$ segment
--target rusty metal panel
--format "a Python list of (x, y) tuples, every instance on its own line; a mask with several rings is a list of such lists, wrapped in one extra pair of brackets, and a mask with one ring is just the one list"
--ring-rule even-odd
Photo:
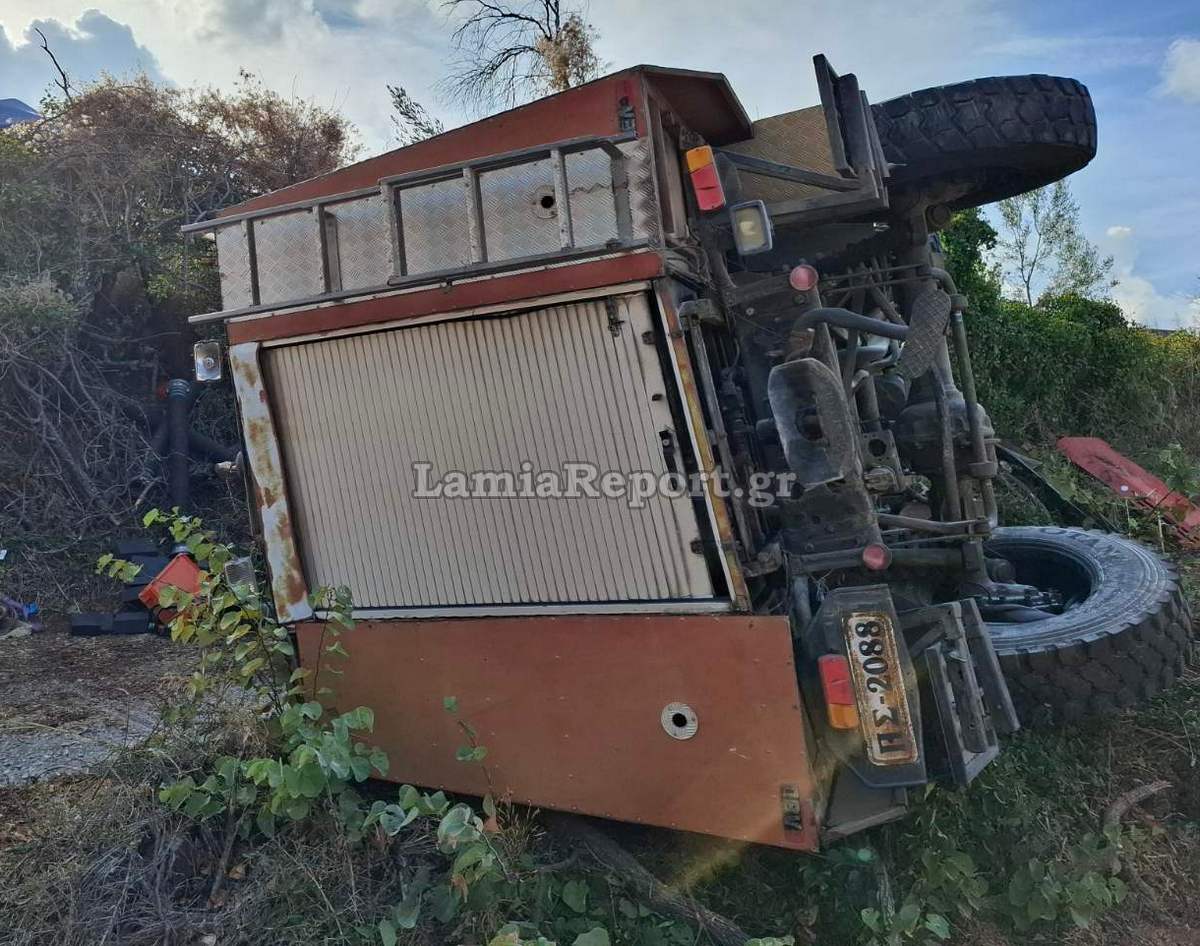
[(462, 178), (457, 178), (403, 188), (400, 192), (401, 215), (407, 271), (410, 275), (468, 266), (471, 262), (471, 253), (467, 197)]
[(262, 523), (267, 562), (277, 614), (281, 622), (290, 623), (311, 617), (313, 613), (307, 601), (307, 591), (295, 545), (294, 532), (284, 480), (282, 458), (259, 361), (260, 344), (251, 342), (230, 346), (229, 357), (246, 443), (246, 456), (254, 484), (256, 502)]
[(309, 209), (297, 212), (281, 214), (255, 221), (254, 228), (260, 296), (260, 302), (264, 304), (287, 301), (317, 295), (324, 292), (320, 238), (317, 223), (317, 215)]
[(416, 463), (428, 463), (427, 484), (443, 482), (447, 474), (557, 472), (564, 477), (568, 464), (588, 464), (599, 472), (668, 474), (660, 436), (673, 425), (657, 350), (642, 337), (654, 328), (644, 294), (602, 299), (575, 302), (517, 314), (448, 321), (273, 348), (267, 356), (271, 400), (279, 428), (309, 586), (349, 584), (359, 609), (545, 603), (597, 603), (710, 599), (715, 594), (699, 544), (700, 530), (691, 498), (655, 493), (637, 509), (625, 500), (597, 496), (438, 498), (416, 496)]
[[(460, 620), (364, 621), (342, 637), (348, 658), (323, 657), (344, 675), (323, 675), (319, 683), (333, 688), (338, 709), (373, 706), (376, 722), (371, 741), (389, 752), (389, 779), (474, 794), (492, 791), (526, 804), (793, 848), (815, 849), (814, 790), (788, 619), (780, 616), (586, 616)], [(458, 720), (469, 722), (488, 751), (485, 767), (455, 761), (456, 750), (463, 742)], [(316, 666), (321, 626), (307, 622), (298, 629), (302, 663)], [(670, 704), (683, 704), (696, 724), (677, 727), (664, 712)], [(457, 697), (456, 716), (442, 708), (445, 697)], [(793, 809), (784, 817), (784, 800)]]
[(342, 289), (368, 288), (386, 285), (392, 274), (392, 260), (389, 213), (386, 198), (382, 194), (329, 205), (325, 212), (332, 221), (336, 233), (337, 265)]
[(669, 340), (669, 350), (674, 376), (682, 395), (689, 434), (700, 469), (710, 476), (705, 482), (705, 498), (707, 509), (721, 548), (722, 565), (731, 596), (738, 610), (750, 610), (750, 597), (737, 553), (733, 523), (726, 500), (717, 494), (716, 487), (718, 466), (712, 445), (685, 335), (669, 283), (660, 279), (656, 286), (656, 296), (666, 336)]
[(236, 224), (218, 228), (215, 232), (223, 309), (229, 310), (251, 305), (252, 299), (250, 264), (245, 224)]

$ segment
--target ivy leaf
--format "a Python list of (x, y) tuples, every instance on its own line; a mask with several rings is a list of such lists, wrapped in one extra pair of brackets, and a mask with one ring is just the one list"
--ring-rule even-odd
[(925, 918), (924, 926), (940, 940), (945, 940), (949, 938), (950, 934), (950, 927), (948, 919), (940, 914), (930, 913)]
[(353, 756), (350, 760), (350, 768), (355, 780), (360, 782), (366, 780), (370, 775), (371, 769), (371, 765), (368, 759), (361, 756)]
[(397, 930), (395, 925), (389, 920), (385, 918), (380, 920), (378, 924), (378, 929), (383, 946), (396, 946), (397, 940)]
[(276, 828), (275, 817), (273, 813), (267, 808), (263, 808), (256, 814), (256, 825), (263, 834), (269, 838), (274, 837)]
[(896, 916), (896, 926), (903, 932), (909, 933), (914, 930), (920, 917), (921, 909), (920, 905), (914, 900), (908, 900), (901, 907)]
[(573, 880), (566, 883), (562, 890), (561, 896), (564, 903), (575, 912), (581, 914), (585, 913), (587, 909), (588, 888), (585, 882)]
[(421, 867), (417, 872), (412, 881), (404, 890), (404, 896), (400, 903), (393, 908), (393, 915), (399, 927), (410, 931), (416, 927), (420, 913), (423, 895), (428, 886), (431, 873), (429, 867)]
[(610, 939), (607, 930), (602, 927), (596, 927), (586, 932), (577, 936), (573, 942), (572, 946), (610, 946)]

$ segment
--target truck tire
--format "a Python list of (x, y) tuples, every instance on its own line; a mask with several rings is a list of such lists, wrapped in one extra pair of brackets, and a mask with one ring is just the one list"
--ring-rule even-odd
[(1000, 528), (986, 544), (986, 555), (1010, 561), (1018, 582), (1061, 590), (1069, 600), (1062, 614), (1028, 623), (988, 622), (989, 631), (1022, 722), (1073, 721), (1112, 712), (1154, 696), (1176, 682), (1191, 654), (1193, 630), (1189, 611), (1174, 567), (1144, 546), (1118, 535), (1091, 530), (1031, 526)]
[(910, 194), (957, 209), (977, 206), (1044, 186), (1084, 167), (1097, 154), (1096, 115), (1087, 88), (1073, 79), (1041, 75), (985, 78), (922, 90), (874, 105), (874, 116), (886, 160), (893, 165), (888, 186), (893, 195)]

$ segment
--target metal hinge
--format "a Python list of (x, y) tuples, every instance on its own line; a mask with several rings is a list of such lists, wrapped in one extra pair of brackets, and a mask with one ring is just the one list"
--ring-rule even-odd
[(608, 329), (613, 338), (621, 336), (621, 327), (625, 321), (619, 318), (617, 303), (612, 297), (605, 297), (604, 302), (607, 315)]

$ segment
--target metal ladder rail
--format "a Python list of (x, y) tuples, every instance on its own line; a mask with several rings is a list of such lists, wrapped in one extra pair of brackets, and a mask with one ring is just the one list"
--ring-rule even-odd
[(436, 273), (421, 274), (431, 277), (469, 270), (489, 263), (488, 244), (480, 188), (480, 176), (488, 172), (550, 159), (559, 231), (560, 251), (576, 250), (575, 222), (572, 216), (566, 161), (568, 155), (596, 149), (603, 149), (610, 159), (610, 176), (619, 243), (629, 243), (633, 237), (632, 212), (629, 198), (627, 156), (617, 145), (637, 137), (630, 133), (618, 136), (570, 139), (548, 145), (514, 151), (475, 160), (381, 179), (380, 188), (389, 209), (392, 240), (393, 274), (391, 282), (407, 281), (409, 274), (405, 248), (401, 194), (406, 190), (461, 177), (465, 193), (471, 263), (467, 266)]
[[(314, 214), (322, 269), (321, 295), (271, 302), (271, 306), (293, 306), (386, 289), (395, 284), (439, 280), (485, 268), (490, 264), (479, 183), (481, 173), (549, 159), (551, 163), (561, 250), (550, 258), (574, 251), (598, 250), (606, 247), (577, 247), (566, 163), (566, 156), (600, 148), (610, 158), (610, 175), (617, 232), (616, 247), (633, 243), (634, 235), (627, 156), (618, 145), (637, 139), (633, 132), (612, 136), (578, 138), (381, 179), (379, 185), (181, 226), (183, 234), (210, 232), (241, 224), (246, 246), (250, 295), (250, 306), (190, 317), (189, 322), (202, 322), (260, 310), (267, 306), (262, 302), (257, 247), (256, 222), (304, 210)], [(460, 177), (466, 192), (471, 261), (467, 266), (410, 275), (405, 251), (401, 194), (404, 190)], [(342, 289), (337, 231), (329, 207), (381, 194), (387, 206), (392, 253), (393, 275), (384, 286), (358, 288), (347, 293)], [(538, 261), (543, 257), (525, 257), (502, 261), (506, 266)]]

